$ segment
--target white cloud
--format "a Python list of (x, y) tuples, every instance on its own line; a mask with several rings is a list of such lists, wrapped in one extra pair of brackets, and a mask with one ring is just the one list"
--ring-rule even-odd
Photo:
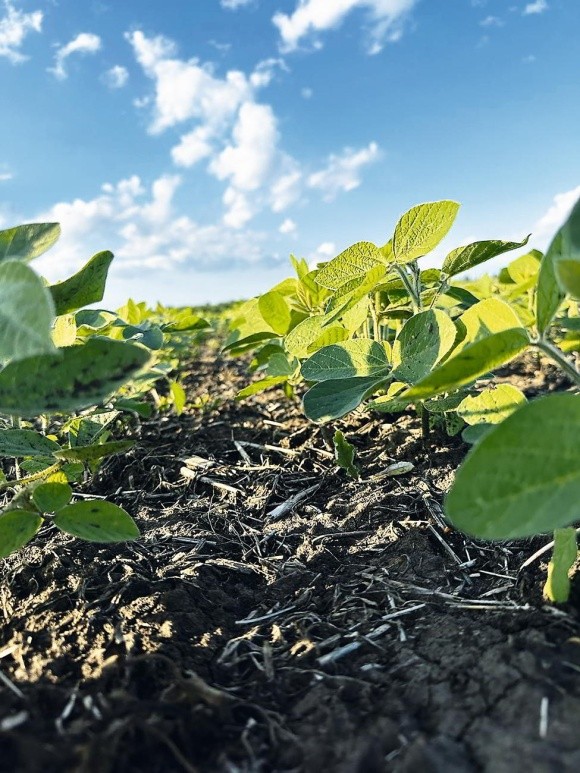
[(380, 156), (380, 151), (377, 143), (371, 142), (367, 147), (357, 150), (346, 148), (341, 155), (331, 155), (326, 167), (310, 175), (307, 182), (308, 186), (321, 191), (325, 201), (331, 201), (341, 192), (346, 192), (356, 189), (361, 183), (361, 168), (377, 160)]
[(312, 270), (316, 268), (319, 263), (328, 261), (337, 255), (337, 248), (335, 243), (327, 241), (320, 244), (313, 253), (310, 254), (309, 259), (309, 266)]
[(290, 218), (286, 218), (281, 224), (278, 229), (281, 234), (287, 235), (291, 234), (295, 234), (297, 230), (297, 226), (295, 222)]
[(0, 57), (6, 57), (11, 63), (16, 64), (24, 61), (28, 58), (19, 51), (25, 39), (30, 32), (42, 32), (43, 13), (39, 11), (25, 13), (16, 9), (10, 0), (3, 0), (5, 14), (0, 20)]
[(12, 172), (6, 171), (0, 171), (0, 182), (5, 182), (10, 181), (12, 180), (14, 176)]
[(261, 263), (266, 265), (272, 261), (264, 250), (265, 233), (227, 228), (220, 224), (199, 224), (188, 216), (176, 214), (173, 198), (182, 181), (179, 176), (165, 175), (155, 180), (150, 188), (145, 187), (139, 177), (133, 176), (116, 183), (103, 185), (99, 195), (89, 200), (78, 199), (57, 203), (48, 210), (36, 215), (35, 220), (61, 222), (62, 237), (54, 248), (35, 263), (41, 273), (53, 281), (63, 278), (75, 271), (94, 253), (103, 249), (111, 249), (115, 254), (114, 269), (117, 273), (134, 274), (137, 269), (170, 270), (177, 266), (204, 271)]
[(215, 158), (210, 166), (210, 170), (220, 180), (229, 179), (236, 188), (247, 191), (255, 190), (262, 186), (269, 173), (275, 153), (278, 139), (277, 124), (272, 108), (268, 105), (246, 102), (241, 107), (236, 124), (233, 130), (233, 143), (229, 145)]
[(248, 5), (254, 1), (252, 0), (221, 0), (221, 7), (231, 10), (237, 10), (237, 9)]
[(576, 202), (580, 199), (580, 185), (564, 193), (555, 194), (551, 205), (547, 210), (538, 220), (532, 228), (532, 238), (533, 244), (541, 249), (545, 249), (557, 231), (567, 218)]
[(179, 144), (172, 148), (171, 153), (173, 161), (179, 166), (188, 168), (194, 166), (196, 163), (212, 154), (213, 147), (211, 141), (212, 137), (212, 133), (210, 128), (206, 126), (200, 126), (186, 134), (181, 136)]
[(101, 49), (101, 37), (92, 33), (80, 33), (67, 44), (57, 49), (55, 56), (55, 66), (47, 69), (58, 79), (63, 80), (69, 76), (66, 69), (66, 60), (73, 54), (93, 54), (97, 52)]
[(127, 84), (129, 77), (129, 72), (125, 67), (116, 65), (105, 72), (102, 77), (103, 82), (111, 89), (121, 89)]
[(365, 45), (369, 54), (376, 54), (381, 50), (386, 42), (395, 42), (401, 38), (404, 20), (416, 4), (417, 0), (331, 0), (299, 0), (293, 13), (289, 15), (277, 11), (272, 20), (279, 31), (281, 38), (281, 50), (290, 52), (296, 50), (304, 39), (314, 39), (315, 48), (321, 48), (321, 42), (315, 38), (317, 34), (338, 27), (354, 9), (365, 9), (369, 20)]
[(549, 6), (546, 0), (535, 0), (534, 2), (528, 3), (525, 7), (523, 11), (523, 15), (529, 15), (540, 14), (548, 10)]
[(211, 64), (201, 64), (195, 59), (185, 61), (176, 57), (177, 51), (174, 42), (162, 37), (148, 38), (139, 30), (125, 35), (133, 48), (135, 56), (147, 75), (155, 84), (154, 110), (150, 129), (151, 133), (157, 134), (186, 121), (197, 120), (207, 125), (208, 129), (217, 134), (235, 115), (240, 105), (251, 97), (252, 87), (244, 73), (230, 70), (223, 79), (215, 76)]
[(496, 16), (489, 15), (480, 22), (480, 26), (487, 27), (500, 27), (504, 26), (503, 20)]
[(280, 213), (299, 200), (302, 193), (303, 175), (296, 163), (288, 162), (289, 169), (281, 174), (273, 183), (271, 187), (270, 194), (271, 207), (273, 212)]

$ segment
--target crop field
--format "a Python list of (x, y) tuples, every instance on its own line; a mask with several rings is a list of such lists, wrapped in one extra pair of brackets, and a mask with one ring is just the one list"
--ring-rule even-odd
[[(0, 643), (0, 771), (178, 772), (338, 771), (342, 773), (580, 771), (580, 635), (577, 532), (580, 505), (580, 201), (543, 254), (521, 241), (479, 241), (450, 250), (440, 269), (423, 269), (421, 262), (451, 230), (459, 204), (444, 200), (418, 205), (402, 215), (381, 246), (362, 241), (315, 268), (292, 256), (291, 276), (259, 297), (220, 308), (151, 308), (132, 299), (115, 311), (99, 308), (113, 254), (101, 251), (71, 278), (51, 286), (34, 270), (34, 261), (60, 237), (56, 223), (28, 224), (0, 232), (0, 530), (2, 639)], [(473, 277), (474, 269), (503, 254), (506, 266), (498, 275)]]

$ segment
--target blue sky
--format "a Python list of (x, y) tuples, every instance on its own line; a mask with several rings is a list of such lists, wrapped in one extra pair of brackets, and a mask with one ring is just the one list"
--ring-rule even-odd
[(59, 246), (37, 262), (38, 269), (53, 281), (67, 277), (97, 250), (112, 249), (116, 255), (105, 301), (118, 306), (128, 297), (181, 305), (256, 295), (290, 273), (288, 255), (293, 252), (310, 260), (329, 259), (356, 240), (386, 241), (402, 211), (422, 201), (451, 198), (463, 203), (455, 228), (429, 266), (451, 248), (478, 238), (520, 238), (533, 231), (532, 245), (542, 248), (580, 194), (580, 1), (571, 0), (150, 0), (0, 0), (0, 79), (4, 119), (0, 123), (0, 228), (38, 219), (60, 221), (64, 232)]

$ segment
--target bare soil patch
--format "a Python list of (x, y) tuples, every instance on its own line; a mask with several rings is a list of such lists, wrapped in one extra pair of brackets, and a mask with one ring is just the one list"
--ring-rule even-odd
[[(441, 499), (467, 449), (460, 439), (434, 434), (430, 448), (424, 448), (416, 418), (355, 416), (337, 424), (357, 447), (363, 478), (355, 483), (334, 467), (327, 432), (304, 421), (299, 408), (275, 390), (240, 404), (233, 396), (248, 381), (243, 364), (206, 353), (190, 367), (186, 380), (191, 398), (210, 395), (209, 409), (143, 423), (135, 451), (105, 463), (91, 490), (129, 509), (144, 533), (139, 542), (105, 547), (83, 543), (47, 529), (33, 545), (3, 563), (0, 593), (0, 771), (87, 771), (97, 773), (199, 771), (337, 771), (341, 773), (447, 773), (580, 771), (580, 627), (576, 601), (559, 610), (541, 602), (545, 565), (539, 559), (521, 571), (522, 565), (548, 538), (495, 545), (473, 542), (449, 529), (442, 518)], [(502, 376), (529, 381), (531, 367), (536, 393), (563, 386), (551, 370), (526, 360)], [(404, 476), (387, 477), (384, 470), (394, 461), (410, 461), (415, 468)]]

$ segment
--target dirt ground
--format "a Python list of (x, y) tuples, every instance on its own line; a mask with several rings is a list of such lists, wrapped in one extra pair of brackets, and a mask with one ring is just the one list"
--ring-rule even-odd
[[(218, 773), (285, 771), (357, 773), (576, 772), (580, 770), (580, 628), (578, 599), (559, 609), (541, 602), (546, 555), (524, 564), (549, 538), (499, 544), (476, 543), (448, 529), (442, 517), (441, 500), (466, 449), (461, 439), (434, 435), (429, 449), (423, 447), (416, 418), (359, 415), (336, 424), (357, 447), (363, 478), (354, 482), (334, 467), (327, 432), (304, 421), (299, 408), (275, 390), (238, 404), (232, 398), (248, 381), (243, 363), (206, 354), (186, 373), (189, 398), (206, 406), (145, 422), (138, 430), (135, 451), (104, 463), (90, 490), (130, 510), (144, 534), (138, 542), (107, 546), (87, 544), (46, 529), (32, 545), (4, 562), (0, 590), (0, 770), (12, 773), (87, 771), (91, 773), (214, 771)], [(530, 394), (562, 386), (553, 375), (529, 361), (502, 375), (530, 385)], [(387, 467), (401, 460), (415, 465), (406, 475), (390, 476)]]

